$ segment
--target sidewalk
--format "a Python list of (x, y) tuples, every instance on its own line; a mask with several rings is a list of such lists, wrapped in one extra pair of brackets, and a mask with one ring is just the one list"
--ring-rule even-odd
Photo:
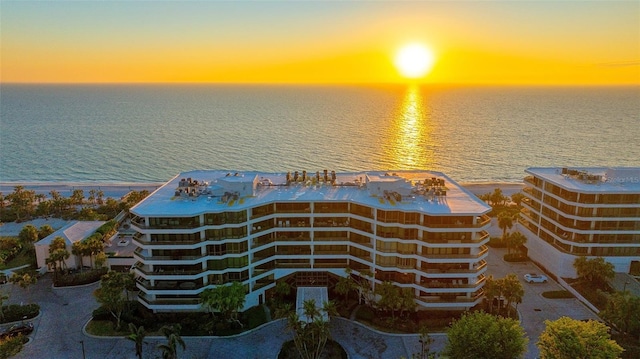
[(538, 358), (539, 352), (535, 344), (539, 336), (545, 328), (544, 320), (556, 320), (563, 316), (567, 316), (576, 319), (598, 319), (597, 315), (576, 299), (547, 299), (542, 296), (543, 291), (564, 290), (561, 286), (550, 278), (548, 283), (535, 283), (529, 284), (524, 281), (523, 275), (527, 273), (543, 273), (541, 269), (531, 262), (519, 263), (510, 263), (503, 260), (506, 249), (490, 248), (487, 260), (488, 264), (487, 275), (492, 275), (496, 278), (502, 278), (511, 273), (515, 273), (522, 284), (525, 292), (523, 301), (518, 307), (522, 325), (529, 339), (528, 350), (525, 355), (526, 359)]

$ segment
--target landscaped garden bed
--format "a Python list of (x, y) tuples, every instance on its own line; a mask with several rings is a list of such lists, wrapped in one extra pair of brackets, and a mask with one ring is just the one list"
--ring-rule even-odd
[(29, 304), (23, 305), (11, 304), (13, 305), (2, 306), (3, 318), (0, 318), (0, 324), (13, 322), (35, 318), (40, 312), (40, 306), (37, 304)]
[(54, 275), (54, 287), (62, 287), (75, 286), (93, 283), (98, 282), (104, 274), (106, 274), (108, 270), (107, 268), (101, 268), (99, 269), (89, 269), (82, 271), (74, 271), (63, 274), (58, 273)]
[[(327, 340), (326, 344), (319, 358), (320, 359), (347, 359), (348, 357), (346, 352), (339, 343), (331, 340)], [(295, 345), (293, 340), (284, 343), (279, 354), (277, 358), (280, 359), (302, 359)]]
[(574, 298), (573, 293), (572, 295), (569, 291), (563, 290), (558, 290), (554, 291), (547, 291), (542, 293), (542, 296), (546, 298), (553, 299), (567, 299)]
[(242, 326), (236, 325), (223, 321), (219, 316), (201, 312), (185, 313), (153, 313), (137, 302), (133, 301), (127, 304), (128, 308), (122, 315), (122, 321), (120, 331), (115, 331), (115, 319), (109, 311), (101, 307), (93, 311), (93, 318), (87, 327), (89, 333), (100, 336), (122, 336), (128, 334), (128, 323), (132, 323), (138, 326), (144, 326), (147, 333), (156, 333), (164, 326), (179, 323), (182, 329), (180, 334), (184, 336), (227, 336), (237, 334), (257, 327), (267, 322), (266, 314), (262, 306), (251, 307), (244, 312), (239, 313), (238, 318)]

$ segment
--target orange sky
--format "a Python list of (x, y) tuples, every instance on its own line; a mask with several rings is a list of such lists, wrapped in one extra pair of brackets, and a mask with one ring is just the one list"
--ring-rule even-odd
[(483, 1), (451, 2), (265, 2), (222, 3), (206, 2), (2, 2), (0, 81), (34, 83), (137, 82), (289, 83), (406, 83), (392, 64), (395, 53), (404, 43), (419, 42), (430, 46), (436, 55), (435, 68), (422, 82), (438, 84), (573, 85), (640, 85), (640, 1), (555, 2)]

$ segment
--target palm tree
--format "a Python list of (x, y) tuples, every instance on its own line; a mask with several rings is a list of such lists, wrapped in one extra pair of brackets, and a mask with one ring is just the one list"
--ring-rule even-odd
[(498, 215), (498, 226), (503, 230), (502, 241), (507, 244), (508, 253), (510, 253), (510, 249), (511, 249), (507, 240), (507, 230), (512, 228), (513, 226), (513, 217), (507, 213), (503, 212)]
[(527, 239), (527, 237), (521, 233), (519, 232), (513, 232), (508, 236), (509, 245), (516, 249), (518, 252), (523, 253), (522, 248), (522, 246), (526, 243)]
[(485, 293), (485, 297), (489, 302), (489, 313), (493, 313), (493, 302), (496, 297), (500, 297), (502, 292), (500, 280), (495, 280), (492, 275), (489, 275), (486, 280), (483, 288)]
[(319, 358), (325, 346), (326, 342), (330, 336), (328, 321), (325, 321), (322, 314), (322, 310), (329, 315), (335, 312), (335, 308), (332, 304), (325, 302), (321, 311), (316, 306), (315, 300), (311, 299), (303, 302), (303, 312), (306, 317), (306, 321), (301, 321), (296, 312), (291, 312), (288, 318), (288, 322), (287, 327), (294, 332), (294, 343), (301, 357), (311, 359)]
[(3, 322), (4, 320), (4, 301), (8, 299), (9, 297), (9, 296), (3, 293), (0, 293), (0, 318)]
[(22, 274), (14, 273), (9, 279), (10, 282), (14, 284), (18, 284), (19, 286), (27, 291), (27, 296), (30, 302), (30, 293), (28, 288), (33, 284), (37, 283), (37, 277), (35, 274), (25, 273)]
[(180, 323), (174, 326), (163, 326), (160, 331), (167, 339), (167, 344), (160, 344), (156, 347), (161, 350), (163, 359), (177, 359), (177, 345), (179, 344), (184, 351), (186, 349), (186, 345), (184, 341), (181, 337), (179, 333), (181, 329)]
[(84, 246), (85, 247), (84, 243), (80, 241), (81, 242), (74, 242), (72, 245), (72, 249), (71, 253), (78, 258), (79, 258), (80, 264), (80, 268), (81, 272), (84, 266), (83, 261), (83, 255), (85, 250)]
[(143, 347), (144, 339), (146, 336), (146, 332), (143, 326), (136, 327), (134, 323), (129, 323), (129, 327), (130, 333), (126, 338), (127, 339), (133, 341), (135, 345), (136, 356), (140, 359), (142, 359)]
[(347, 304), (349, 299), (349, 294), (351, 290), (355, 289), (355, 284), (353, 280), (349, 274), (347, 277), (340, 277), (338, 281), (335, 286), (335, 291), (339, 294), (344, 296), (345, 300)]
[(55, 261), (57, 269), (62, 270), (66, 268), (66, 264), (65, 260), (69, 258), (70, 254), (66, 249), (66, 243), (64, 237), (56, 236), (52, 241), (49, 247), (49, 257), (50, 263)]
[(507, 300), (506, 307), (507, 305), (507, 315), (509, 315), (511, 311), (511, 306), (510, 304), (515, 302), (516, 306), (521, 303), (524, 295), (524, 290), (521, 283), (515, 274), (512, 273), (501, 279), (502, 283), (502, 287), (505, 299)]

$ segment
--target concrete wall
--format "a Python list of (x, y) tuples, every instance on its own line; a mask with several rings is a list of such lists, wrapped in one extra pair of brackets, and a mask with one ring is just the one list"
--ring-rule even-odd
[[(527, 237), (527, 242), (525, 245), (528, 249), (528, 254), (530, 258), (539, 263), (549, 271), (557, 276), (567, 278), (577, 278), (576, 270), (573, 267), (573, 263), (578, 256), (573, 255), (562, 252), (555, 247), (539, 238), (530, 231), (525, 226), (519, 226), (518, 230)], [(608, 256), (603, 258), (608, 262), (614, 264), (614, 272), (629, 273), (631, 262), (638, 259), (637, 257)], [(588, 258), (595, 258), (593, 255)]]
[[(46, 264), (46, 260), (49, 256), (49, 245), (35, 245), (36, 257), (37, 264), (38, 268), (47, 268), (47, 271), (51, 271)], [(70, 256), (65, 261), (67, 268), (75, 268), (79, 266), (80, 262), (77, 257), (71, 253), (69, 246), (67, 246), (67, 250), (70, 252)], [(90, 257), (84, 257), (84, 265), (87, 266), (90, 264)]]
[(559, 277), (570, 278), (576, 278), (576, 273), (573, 264), (576, 256), (564, 253), (555, 248), (555, 247), (539, 238), (530, 231), (525, 226), (519, 226), (518, 230), (527, 237), (527, 241), (525, 245), (528, 250), (528, 256), (533, 260), (541, 265), (550, 272)]

